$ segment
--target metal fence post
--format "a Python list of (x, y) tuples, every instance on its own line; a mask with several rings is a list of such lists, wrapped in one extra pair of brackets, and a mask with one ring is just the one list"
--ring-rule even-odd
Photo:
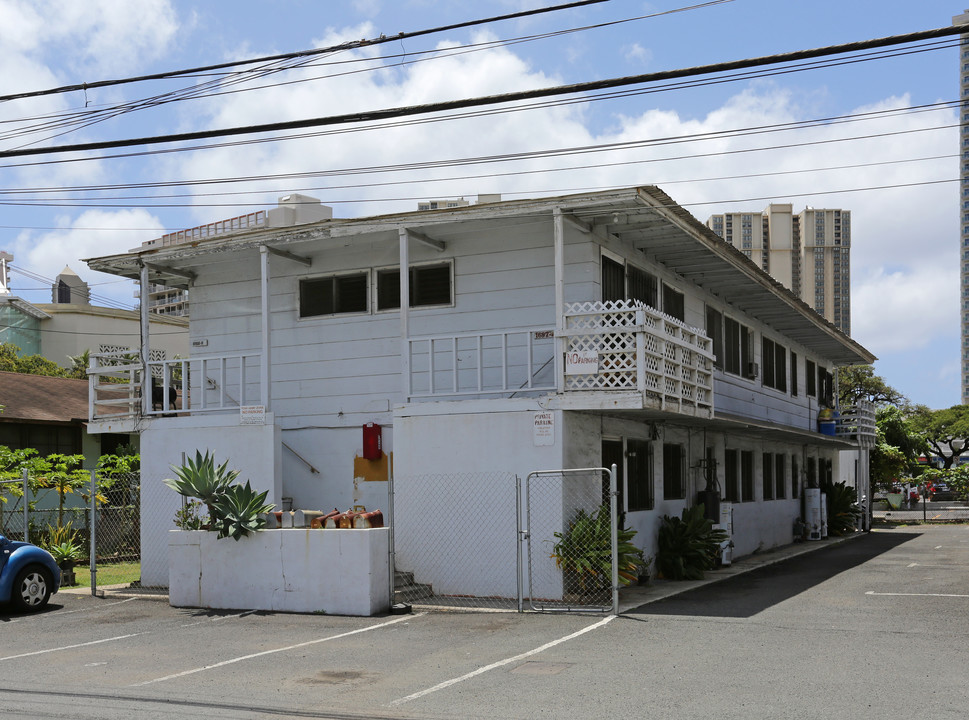
[(618, 511), (617, 464), (612, 464), (610, 470), (610, 503), (611, 525), (611, 567), (612, 599), (612, 615), (618, 615), (619, 601), (618, 546)]
[(394, 477), (392, 471), (388, 479), (388, 512), (387, 525), (389, 529), (389, 577), (388, 579), (390, 591), (389, 595), (391, 606), (395, 605), (396, 571), (395, 532), (394, 503)]
[(97, 582), (96, 578), (97, 570), (97, 554), (96, 550), (97, 524), (97, 489), (96, 470), (91, 470), (91, 490), (90, 495), (91, 499), (90, 516), (90, 556), (89, 561), (90, 577), (91, 595), (97, 597)]
[(25, 542), (29, 542), (29, 507), (28, 484), (28, 470), (24, 467), (22, 471), (24, 512), (23, 539)]

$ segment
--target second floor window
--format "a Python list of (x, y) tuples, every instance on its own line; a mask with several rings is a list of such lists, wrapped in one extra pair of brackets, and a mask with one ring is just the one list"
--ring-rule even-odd
[(787, 387), (787, 369), (786, 365), (787, 351), (785, 347), (765, 337), (762, 343), (763, 385), (786, 393)]
[(724, 360), (723, 365), (725, 371), (733, 374), (747, 376), (751, 363), (751, 334), (750, 329), (729, 317), (724, 317)]
[[(451, 263), (441, 263), (432, 265), (410, 267), (409, 284), (410, 307), (416, 307), (436, 305), (447, 305), (452, 303), (451, 270)], [(398, 268), (377, 270), (377, 310), (400, 309), (400, 276)]]
[(318, 278), (304, 279), (299, 282), (299, 300), (300, 318), (349, 313), (360, 313), (368, 311), (368, 273), (364, 271)]

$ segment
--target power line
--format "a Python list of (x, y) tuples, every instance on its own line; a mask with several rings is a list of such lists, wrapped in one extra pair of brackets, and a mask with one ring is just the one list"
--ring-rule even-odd
[(903, 44), (965, 33), (960, 25), (913, 33), (814, 49), (682, 69), (572, 84), (525, 91), (457, 100), (352, 113), (307, 119), (201, 131), (57, 146), (0, 151), (0, 158), (7, 158), (75, 152), (189, 141), (223, 137), (367, 122), (468, 108), (580, 93), (659, 81), (735, 70)]
[[(86, 127), (128, 113), (173, 102), (232, 94), (307, 82), (365, 72), (384, 70), (385, 66), (371, 67), (344, 72), (237, 89), (223, 89), (230, 85), (244, 83), (267, 75), (303, 67), (316, 67), (321, 64), (311, 58), (279, 65), (271, 64), (261, 68), (220, 75), (219, 79), (139, 100), (88, 110), (86, 105), (83, 110), (67, 113), (61, 112), (27, 118), (0, 120), (0, 125), (35, 120), (52, 120), (48, 122), (19, 128), (0, 134), (0, 139), (18, 137), (48, 129)], [(338, 65), (350, 63), (371, 63), (381, 60), (401, 58), (400, 64), (410, 64), (540, 40), (678, 13), (733, 1), (729, 0), (715, 0), (701, 4), (584, 26), (508, 39), (469, 44), (443, 49), (427, 50), (368, 58), (355, 58), (322, 65)], [(434, 55), (411, 60), (403, 60), (414, 55)], [(224, 77), (237, 76), (226, 81)]]
[[(68, 85), (49, 89), (4, 95), (0, 95), (0, 102), (57, 94), (66, 93), (139, 82), (168, 79), (246, 65), (260, 64), (315, 56), (345, 50), (356, 49), (458, 29), (507, 20), (514, 19), (607, 2), (610, 0), (578, 0), (573, 2), (469, 21), (388, 36), (382, 35), (376, 38), (356, 40), (324, 48), (318, 48), (208, 65), (186, 69), (126, 78)], [(720, 4), (731, 0), (718, 0), (714, 2), (703, 3), (697, 7)]]
[[(69, 191), (95, 191), (116, 189), (198, 185), (316, 178), (424, 170), (442, 167), (451, 168), (463, 166), (620, 151), (627, 152), (633, 149), (733, 138), (819, 128), (829, 128), (839, 124), (883, 119), (888, 116), (936, 111), (957, 105), (958, 101), (928, 104), (911, 108), (898, 108), (791, 122), (623, 142), (569, 147), (500, 155), (468, 157), (364, 168), (348, 168), (325, 171), (204, 180), (125, 184), (107, 186), (62, 188), (34, 188), (0, 191), (0, 197), (32, 193), (42, 194)], [(751, 148), (610, 163), (598, 163), (575, 166), (538, 168), (533, 170), (433, 178), (425, 182), (478, 179), (659, 162), (745, 153), (872, 139), (950, 129), (957, 125), (939, 125), (903, 130)], [(105, 197), (82, 201), (63, 198), (20, 200), (0, 200), (0, 205), (16, 206), (71, 207), (135, 207), (131, 204), (110, 204), (100, 201), (130, 199), (141, 200), (162, 197), (199, 197), (197, 193), (155, 196)], [(392, 185), (413, 184), (415, 180), (394, 181), (305, 188), (291, 191), (357, 189)], [(252, 202), (222, 203), (153, 203), (147, 207), (215, 206), (220, 207), (251, 206)], [(247, 195), (264, 195), (270, 189), (233, 192), (212, 192), (208, 196)], [(342, 199), (327, 202), (372, 202), (372, 199), (352, 200)]]

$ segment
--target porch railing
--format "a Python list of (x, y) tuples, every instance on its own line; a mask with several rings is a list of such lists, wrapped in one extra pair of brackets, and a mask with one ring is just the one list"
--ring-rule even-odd
[[(566, 362), (565, 391), (636, 390), (663, 409), (682, 412), (688, 409), (713, 412), (713, 362), (712, 343), (703, 332), (635, 300), (571, 303), (565, 307)], [(570, 368), (569, 357), (575, 359)]]
[[(142, 384), (144, 369), (138, 354), (130, 352), (92, 354), (89, 369), (89, 416), (91, 420), (111, 420), (123, 417), (160, 416), (175, 413), (198, 413), (228, 411), (245, 405), (266, 404), (260, 376), (262, 353), (242, 353), (147, 362), (150, 383)], [(145, 384), (150, 388), (151, 400), (147, 412), (142, 409), (142, 389)]]
[(459, 397), (476, 396), (511, 396), (556, 390), (554, 360), (554, 332), (547, 328), (527, 328), (513, 330), (418, 337), (408, 339), (409, 364), (408, 399), (449, 396)]

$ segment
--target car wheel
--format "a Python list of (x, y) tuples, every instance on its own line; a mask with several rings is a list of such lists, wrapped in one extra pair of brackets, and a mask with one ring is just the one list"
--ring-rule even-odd
[(48, 570), (40, 566), (27, 566), (15, 577), (11, 600), (14, 606), (21, 611), (37, 610), (46, 605), (51, 595), (53, 580)]

